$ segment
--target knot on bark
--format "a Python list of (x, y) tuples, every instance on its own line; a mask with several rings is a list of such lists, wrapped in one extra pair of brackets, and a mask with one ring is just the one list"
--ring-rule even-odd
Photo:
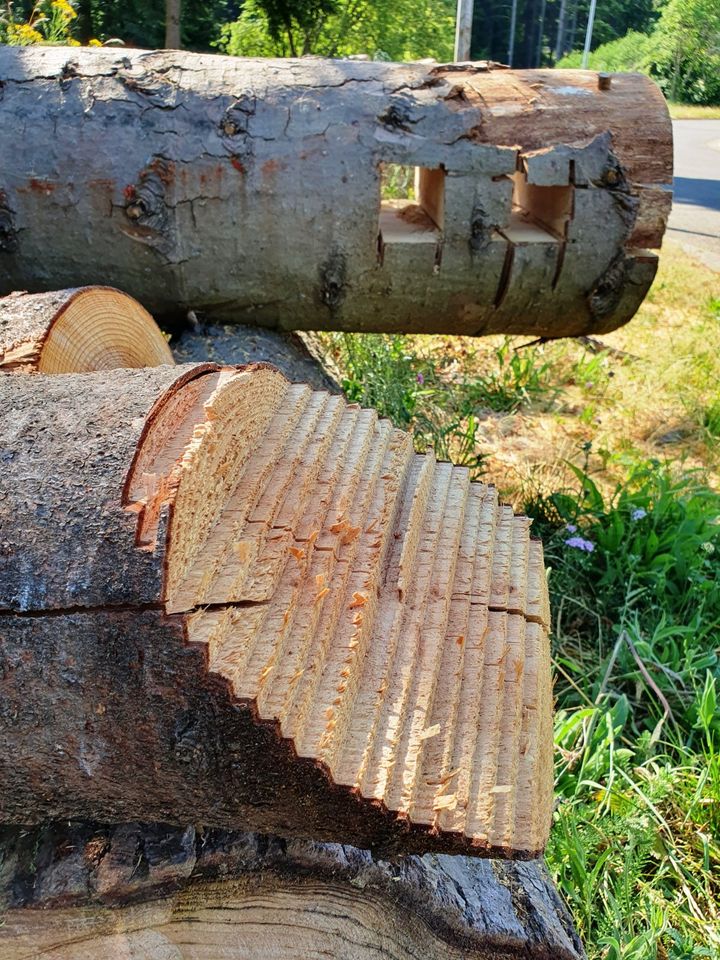
[(170, 207), (168, 203), (168, 195), (174, 183), (175, 177), (174, 163), (156, 156), (140, 174), (137, 184), (126, 188), (125, 193), (126, 200), (125, 211), (127, 219), (131, 221), (134, 228), (131, 234), (134, 238), (165, 253), (169, 253), (172, 245), (170, 235)]
[(400, 130), (404, 132), (410, 132), (410, 127), (413, 122), (411, 111), (411, 104), (406, 98), (400, 97), (394, 97), (384, 112), (378, 116), (378, 122), (390, 130)]
[(242, 95), (224, 113), (220, 123), (220, 136), (231, 138), (248, 134), (249, 120), (256, 112), (256, 101), (254, 97)]
[(492, 226), (489, 221), (489, 217), (484, 209), (481, 205), (477, 204), (473, 208), (471, 215), (470, 227), (471, 231), (469, 244), (472, 252), (480, 252), (486, 247), (490, 240), (490, 235)]
[(594, 320), (600, 320), (615, 311), (619, 304), (626, 282), (628, 263), (624, 253), (620, 253), (612, 262), (589, 295), (588, 300), (590, 312)]
[(335, 252), (325, 261), (320, 270), (320, 300), (332, 310), (339, 306), (345, 296), (346, 274), (346, 261), (344, 255), (339, 252)]
[(59, 79), (60, 88), (65, 92), (70, 86), (73, 79), (79, 75), (80, 66), (77, 60), (67, 60), (62, 68), (58, 79)]

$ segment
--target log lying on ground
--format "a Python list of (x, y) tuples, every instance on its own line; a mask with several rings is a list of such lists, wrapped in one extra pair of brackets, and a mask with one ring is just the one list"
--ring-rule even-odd
[(0, 371), (55, 374), (117, 368), (140, 368), (175, 363), (166, 340), (150, 314), (131, 297), (110, 287), (82, 287), (39, 294), (15, 293), (0, 299)]
[(171, 349), (177, 363), (196, 363), (211, 362), (223, 365), (245, 365), (251, 363), (270, 363), (281, 371), (291, 382), (303, 382), (319, 390), (328, 390), (333, 393), (341, 393), (341, 388), (320, 359), (313, 351), (313, 345), (306, 342), (305, 335), (241, 324), (208, 325), (199, 323), (190, 328), (186, 328), (172, 338)]
[(62, 818), (196, 822), (348, 842), (379, 851), (448, 851), (527, 858), (540, 854), (548, 836), (552, 797), (551, 689), (548, 642), (548, 602), (541, 544), (529, 538), (529, 521), (499, 503), (494, 488), (469, 481), (468, 471), (413, 452), (411, 437), (333, 395), (289, 383), (272, 367), (224, 368), (203, 366), (0, 380), (0, 405), (10, 413), (2, 423), (5, 495), (0, 501), (0, 658), (3, 692), (0, 702), (0, 820), (17, 823)]
[[(23, 134), (1, 139), (0, 151), (0, 285), (37, 290), (82, 282), (111, 282), (133, 294), (158, 316), (192, 308), (215, 318), (293, 329), (331, 329), (478, 334), (517, 331), (553, 337), (607, 332), (632, 318), (653, 279), (657, 257), (646, 249), (659, 247), (669, 211), (672, 174), (671, 125), (659, 88), (642, 75), (614, 75), (609, 85), (589, 71), (509, 71), (476, 64), (438, 66), (318, 60), (250, 60), (176, 52), (8, 47), (0, 49), (0, 126)], [(381, 201), (381, 180), (403, 166), (415, 171), (415, 197)]]
[(51, 824), (39, 829), (0, 827), (0, 952), (4, 960), (95, 960), (99, 957), (141, 957), (145, 960), (301, 960), (316, 956), (370, 960), (380, 955), (402, 960), (423, 956), (427, 960), (580, 960), (584, 955), (569, 917), (541, 863), (490, 862), (438, 855), (405, 858), (393, 864), (373, 859), (369, 853), (351, 847), (241, 833), (134, 823), (109, 826), (98, 824)]

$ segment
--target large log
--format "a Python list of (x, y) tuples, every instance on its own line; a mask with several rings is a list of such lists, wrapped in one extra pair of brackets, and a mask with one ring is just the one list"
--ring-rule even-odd
[(36, 372), (54, 374), (117, 368), (140, 368), (174, 363), (173, 355), (164, 336), (148, 312), (138, 303), (124, 293), (108, 287), (85, 287), (37, 294), (17, 292), (0, 299), (0, 372)]
[[(333, 329), (463, 333), (521, 332), (553, 337), (608, 331), (632, 318), (653, 279), (657, 258), (645, 248), (659, 247), (669, 210), (672, 169), (671, 127), (663, 97), (650, 80), (640, 75), (616, 74), (608, 84), (591, 71), (506, 71), (480, 64), (439, 66), (318, 60), (251, 60), (173, 52), (0, 47), (0, 126), (13, 133), (0, 141), (0, 292), (108, 281), (133, 294), (158, 316), (194, 309), (212, 317), (291, 329)], [(381, 175), (397, 164), (416, 169), (416, 198), (381, 202)]]
[(529, 522), (498, 502), (495, 489), (469, 481), (468, 471), (413, 452), (409, 436), (335, 396), (288, 383), (273, 367), (223, 368), (207, 365), (95, 374), (0, 378), (3, 479), (0, 520), (0, 820), (22, 823), (62, 818), (195, 822), (344, 841), (381, 851), (457, 851), (480, 855), (536, 857), (547, 839), (552, 803), (552, 737), (547, 595), (541, 545), (529, 538)]
[(0, 827), (0, 954), (4, 960), (94, 960), (101, 957), (155, 960), (302, 960), (319, 957), (341, 960), (372, 960), (379, 956), (400, 960), (422, 957), (426, 960), (581, 960), (584, 954), (569, 917), (541, 863), (490, 862), (438, 855), (405, 858), (393, 863), (374, 860), (368, 852), (349, 847), (252, 834), (130, 823), (111, 826), (99, 824), (50, 824), (38, 829)]

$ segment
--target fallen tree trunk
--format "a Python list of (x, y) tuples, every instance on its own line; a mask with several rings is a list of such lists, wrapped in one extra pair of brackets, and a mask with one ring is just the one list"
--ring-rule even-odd
[[(158, 316), (194, 309), (217, 318), (291, 329), (331, 329), (478, 334), (513, 331), (552, 337), (605, 332), (629, 320), (653, 280), (657, 258), (645, 248), (659, 247), (669, 210), (672, 173), (671, 128), (663, 98), (651, 81), (640, 75), (615, 75), (609, 86), (587, 71), (506, 71), (480, 64), (438, 66), (317, 60), (252, 60), (174, 52), (8, 47), (0, 49), (0, 125), (23, 133), (0, 143), (0, 291), (110, 281), (137, 297)], [(400, 166), (415, 170), (415, 196), (383, 201), (380, 182)]]
[(547, 595), (541, 545), (529, 538), (529, 521), (498, 502), (495, 489), (469, 481), (468, 471), (413, 452), (409, 436), (335, 396), (290, 384), (273, 367), (224, 368), (208, 365), (55, 377), (0, 378), (5, 493), (0, 500), (0, 684), (0, 820), (22, 823), (62, 818), (196, 822), (348, 842), (381, 851), (455, 851), (483, 855), (537, 857), (547, 839), (552, 805), (551, 695)]
[(289, 381), (306, 383), (314, 388), (338, 394), (342, 392), (338, 382), (331, 374), (320, 357), (315, 355), (313, 347), (308, 345), (303, 335), (241, 324), (207, 325), (198, 323), (172, 337), (171, 347), (176, 363), (200, 363), (211, 362), (223, 365), (244, 365), (254, 363), (272, 363)]
[(38, 294), (14, 293), (0, 299), (0, 372), (36, 372), (54, 374), (116, 368), (139, 368), (175, 363), (166, 340), (152, 318), (142, 306), (127, 295), (109, 287), (85, 287)]
[(584, 955), (570, 919), (541, 864), (480, 861), (444, 856), (408, 857), (392, 863), (374, 860), (369, 853), (350, 847), (250, 834), (133, 823), (110, 826), (99, 824), (51, 824), (37, 829), (0, 827), (0, 952), (5, 960), (95, 960), (99, 957), (141, 957), (145, 960), (302, 960), (317, 956), (365, 960), (381, 955), (399, 960), (422, 957), (428, 960), (580, 960)]

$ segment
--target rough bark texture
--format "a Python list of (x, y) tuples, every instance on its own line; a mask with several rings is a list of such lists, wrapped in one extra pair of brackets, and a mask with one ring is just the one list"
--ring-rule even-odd
[(380, 851), (446, 850), (486, 855), (537, 856), (546, 841), (551, 809), (552, 753), (547, 594), (540, 545), (528, 537), (528, 521), (498, 503), (494, 489), (468, 482), (467, 471), (413, 453), (408, 436), (336, 397), (288, 383), (271, 367), (227, 368), (208, 365), (55, 377), (0, 378), (4, 494), (0, 501), (0, 819), (15, 822), (71, 817), (117, 821), (137, 819), (233, 826), (350, 842)]
[(151, 316), (133, 299), (117, 290), (105, 287), (85, 287), (35, 294), (17, 292), (0, 299), (0, 372), (68, 373), (117, 368), (152, 367), (163, 364), (173, 364), (173, 356), (163, 335)]
[(176, 361), (181, 364), (210, 362), (222, 364), (237, 365), (253, 363), (270, 363), (279, 369), (291, 382), (308, 384), (317, 390), (327, 390), (333, 393), (341, 393), (339, 385), (327, 371), (302, 339), (303, 335), (238, 324), (215, 325), (195, 324), (192, 328), (184, 330), (171, 340), (171, 348)]
[[(595, 72), (489, 70), (481, 64), (438, 66), (316, 60), (257, 61), (169, 52), (4, 47), (0, 52), (0, 124), (15, 133), (0, 144), (0, 292), (93, 282), (114, 282), (159, 316), (193, 308), (210, 317), (291, 329), (321, 328), (462, 333), (522, 332), (554, 337), (608, 331), (630, 319), (655, 276), (656, 258), (641, 247), (659, 247), (669, 207), (672, 159), (669, 117), (658, 89), (641, 75), (614, 75), (609, 89), (600, 90)], [(381, 203), (381, 165), (403, 164), (417, 169), (417, 198)]]
[(303, 960), (318, 957), (369, 960), (379, 955), (397, 960), (420, 958), (427, 960), (580, 960), (584, 955), (570, 919), (541, 864), (480, 861), (440, 855), (408, 857), (393, 863), (373, 859), (369, 853), (352, 847), (196, 828), (133, 823), (114, 825), (76, 823), (0, 829), (0, 952), (5, 960), (96, 960), (99, 956), (170, 960)]

